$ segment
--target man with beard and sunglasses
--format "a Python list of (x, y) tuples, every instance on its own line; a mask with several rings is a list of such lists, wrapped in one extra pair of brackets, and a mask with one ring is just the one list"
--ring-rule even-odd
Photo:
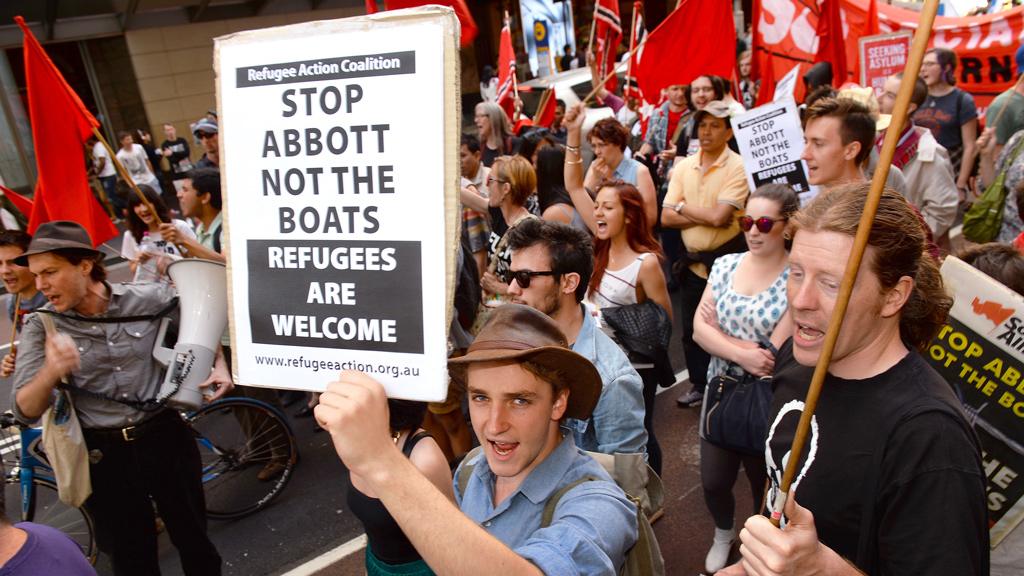
[(645, 453), (648, 439), (644, 424), (643, 383), (625, 354), (612, 339), (600, 330), (595, 320), (582, 304), (593, 269), (593, 250), (589, 235), (563, 224), (534, 219), (525, 221), (509, 232), (508, 246), (511, 251), (511, 266), (509, 272), (509, 292), (512, 302), (529, 306), (542, 312), (554, 320), (570, 342), (571, 349), (593, 363), (601, 376), (602, 388), (600, 397), (591, 417), (587, 421), (571, 420), (566, 425), (572, 429), (577, 448), (606, 454), (623, 453)]

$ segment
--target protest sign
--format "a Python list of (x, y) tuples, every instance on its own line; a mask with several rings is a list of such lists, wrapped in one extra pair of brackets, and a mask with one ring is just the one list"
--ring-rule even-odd
[(224, 200), (234, 378), (245, 385), (321, 390), (343, 370), (361, 370), (383, 383), (391, 396), (421, 400), (443, 400), (447, 394), (446, 343), (457, 221), (458, 159), (458, 23), (451, 9), (433, 7), (236, 33), (215, 40), (222, 179)]
[(860, 38), (859, 43), (860, 73), (860, 85), (873, 88), (877, 97), (881, 95), (885, 81), (889, 76), (904, 71), (911, 44), (912, 34), (908, 31), (891, 34), (885, 34)]
[(771, 103), (751, 110), (732, 119), (733, 130), (743, 159), (749, 187), (752, 191), (763, 184), (778, 183), (790, 185), (802, 198), (813, 193), (808, 183), (806, 167), (800, 157), (804, 148), (803, 135), (795, 103), (791, 100)]
[(795, 93), (800, 67), (801, 66), (797, 65), (784, 75), (780, 81), (776, 84), (772, 102), (795, 101)]
[(928, 348), (927, 358), (934, 368), (961, 391), (965, 411), (971, 420), (982, 444), (984, 471), (987, 477), (987, 499), (992, 547), (997, 546), (1024, 517), (1024, 384), (1024, 299), (991, 278), (950, 255), (941, 268), (944, 284), (954, 292), (954, 304), (947, 324)]

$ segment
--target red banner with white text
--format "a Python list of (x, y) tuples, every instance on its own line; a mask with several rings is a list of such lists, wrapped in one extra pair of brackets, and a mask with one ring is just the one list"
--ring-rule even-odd
[[(1014, 53), (1024, 38), (1024, 6), (1011, 10), (975, 17), (936, 17), (929, 46), (949, 47), (958, 54), (957, 85), (974, 95), (978, 108), (984, 108), (997, 95), (1010, 87), (1016, 75)], [(779, 79), (795, 65), (801, 64), (801, 76), (811, 65), (818, 47), (818, 39), (815, 33), (821, 8), (817, 0), (755, 0), (754, 19), (754, 74), (763, 80), (763, 89), (772, 90), (773, 79)], [(858, 38), (864, 36), (869, 0), (842, 0), (841, 12), (848, 62), (857, 62)], [(878, 19), (881, 33), (916, 29), (920, 13), (878, 2)], [(802, 101), (804, 89), (801, 81), (797, 88), (796, 98)], [(851, 75), (848, 79), (835, 79), (835, 85), (858, 80)]]

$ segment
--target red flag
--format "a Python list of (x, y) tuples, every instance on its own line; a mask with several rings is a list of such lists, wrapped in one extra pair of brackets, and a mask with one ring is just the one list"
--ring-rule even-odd
[[(731, 3), (718, 0), (685, 0), (649, 35), (636, 74), (640, 89), (648, 98), (653, 99), (665, 88), (671, 85), (689, 84), (699, 75), (716, 75), (729, 78), (735, 65), (735, 50), (736, 36)], [(730, 48), (713, 49), (717, 46)]]
[(38, 178), (35, 199), (27, 232), (33, 233), (40, 223), (50, 220), (69, 220), (77, 222), (85, 228), (96, 246), (118, 235), (118, 231), (93, 195), (87, 179), (84, 160), (84, 145), (99, 124), (66, 82), (20, 16), (14, 18), (24, 33), (23, 47), (28, 101), (37, 165)]
[[(641, 101), (643, 100), (643, 94), (639, 87), (636, 77), (644, 49), (643, 45), (647, 37), (647, 32), (643, 18), (643, 4), (638, 0), (634, 4), (635, 23), (631, 31), (630, 50), (632, 54), (630, 58), (629, 71), (627, 75), (624, 96), (627, 99), (631, 97)], [(637, 45), (640, 47), (634, 51)]]
[(27, 218), (32, 214), (33, 208), (33, 201), (26, 198), (4, 186), (0, 184), (0, 190), (23, 215)]
[[(465, 0), (384, 0), (384, 10), (392, 10), (417, 7), (427, 5), (441, 5), (453, 8), (461, 25), (461, 33), (460, 46), (465, 47), (470, 46), (478, 33), (478, 28), (467, 5)], [(376, 0), (366, 0), (367, 15), (378, 12)]]
[(498, 85), (496, 93), (496, 101), (506, 112), (510, 119), (514, 117), (515, 97), (515, 91), (514, 80), (516, 72), (516, 60), (512, 44), (509, 21), (506, 21), (501, 31), (500, 36), (498, 63)]
[(534, 116), (533, 125), (546, 128), (550, 128), (554, 121), (556, 109), (556, 99), (553, 88), (547, 88), (542, 95), (538, 107)]
[[(618, 47), (621, 43), (622, 33), (619, 11), (618, 0), (597, 0), (595, 7), (594, 22), (596, 26), (595, 43), (595, 51), (598, 74), (602, 78), (611, 73), (615, 66), (615, 59)], [(605, 88), (613, 93), (617, 87), (617, 77), (613, 75), (605, 82)]]
[[(876, 0), (869, 0), (866, 12), (866, 18), (864, 31), (862, 36), (871, 36), (881, 34), (880, 28)], [(850, 71), (855, 82), (860, 82), (860, 59), (856, 58)]]
[(821, 7), (821, 14), (818, 21), (816, 32), (819, 45), (813, 62), (830, 62), (833, 73), (833, 85), (840, 88), (848, 79), (848, 71), (846, 55), (846, 44), (843, 32), (840, 10), (840, 0), (823, 0)]

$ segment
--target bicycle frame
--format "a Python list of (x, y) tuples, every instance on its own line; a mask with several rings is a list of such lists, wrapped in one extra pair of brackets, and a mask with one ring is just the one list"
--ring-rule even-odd
[(52, 470), (41, 448), (42, 430), (23, 426), (19, 426), (20, 432), (19, 465), (8, 474), (12, 475), (17, 474), (19, 479), (21, 502), (21, 512), (20, 517), (22, 521), (28, 521), (32, 519), (35, 501), (35, 489), (32, 479), (39, 478), (56, 484), (56, 480), (52, 475)]

